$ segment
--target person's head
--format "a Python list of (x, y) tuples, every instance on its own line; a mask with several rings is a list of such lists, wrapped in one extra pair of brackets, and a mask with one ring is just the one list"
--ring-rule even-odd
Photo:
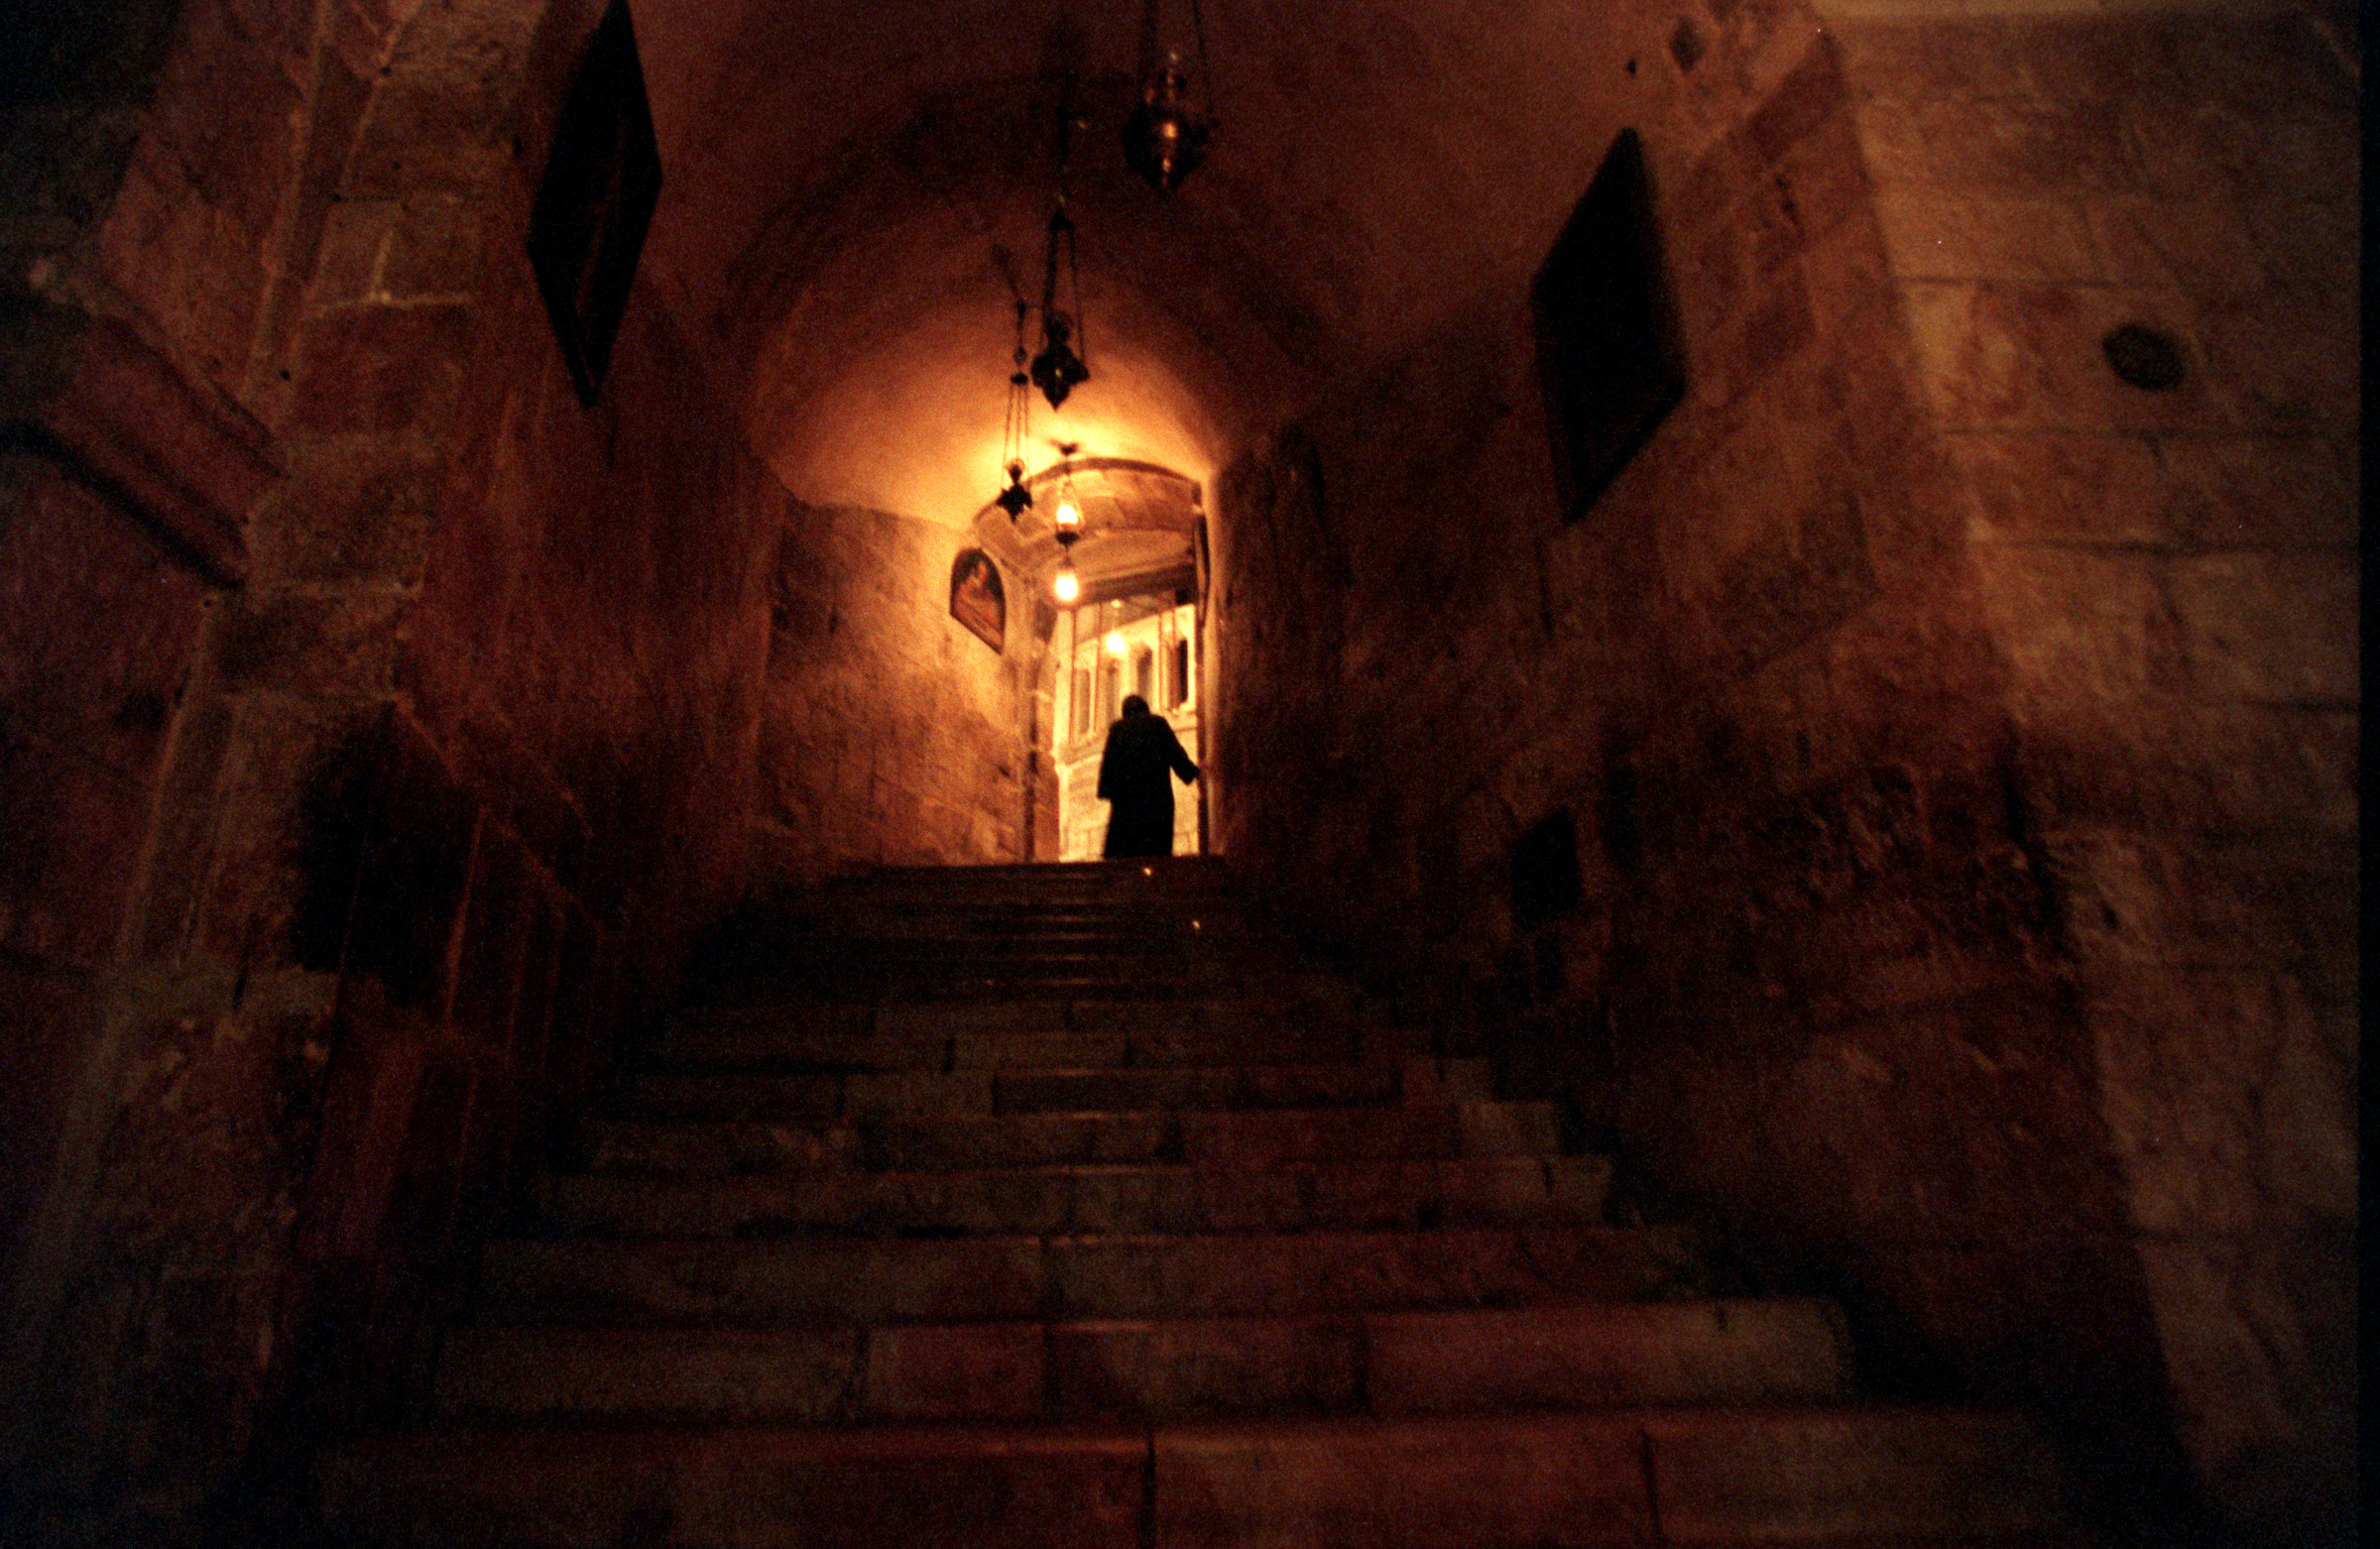
[(1137, 694), (1126, 696), (1122, 704), (1122, 714), (1127, 717), (1145, 715), (1150, 714), (1150, 708), (1145, 698)]

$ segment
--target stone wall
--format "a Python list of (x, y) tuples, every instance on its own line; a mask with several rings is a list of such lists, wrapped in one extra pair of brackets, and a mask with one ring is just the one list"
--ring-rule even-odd
[[(1689, 398), (1581, 522), (1557, 515), (1521, 273), (1496, 276), (1470, 315), (1325, 403), (1229, 470), (1220, 490), (1214, 780), (1219, 838), (1299, 924), (1464, 1038), (1501, 1050), (1510, 1082), (1570, 1093), (1590, 1136), (1618, 1146), (1642, 1188), (1724, 1224), (1755, 1276), (1833, 1291), (1852, 1310), (1871, 1383), (1893, 1391), (1996, 1394), (2037, 1405), (2067, 1443), (2091, 1512), (2164, 1519), (2185, 1508), (2169, 1394), (2209, 1501), (2246, 1500), (2209, 1429), (2335, 1441), (2337, 1408), (2313, 1373), (2340, 1371), (2344, 1013), (2354, 988), (2344, 852), (2352, 834), (2352, 391), (2350, 224), (2337, 217), (2340, 119), (2316, 31), (2054, 26), (1992, 38), (1819, 26), (1806, 13), (1732, 9), (1642, 18), (1632, 79), (1589, 138), (1640, 131), (1690, 348)], [(2301, 240), (2256, 251), (2269, 288), (2203, 326), (2233, 343), (2236, 379), (2135, 404), (2107, 372), (2098, 337), (2148, 298), (2203, 357), (2172, 279), (2025, 272), (2026, 263), (2142, 263), (2156, 222), (2197, 239), (2199, 210), (2160, 206), (2140, 170), (2187, 126), (2201, 155), (2286, 142), (2303, 169), (2259, 218)], [(2142, 1210), (2183, 1159), (2144, 1166), (2143, 1133), (2210, 1116), (2224, 1179), (2277, 1170), (2263, 1226), (2174, 1243)], [(2230, 53), (2255, 64), (2224, 98), (2293, 104), (2259, 129), (2089, 72), (2157, 58), (2142, 40), (2192, 55), (2195, 82)], [(1554, 812), (1577, 832), (1582, 901), (1526, 931), (1510, 918), (1512, 845)], [(2010, 59), (2067, 72), (2013, 103), (1945, 85)], [(2145, 533), (2104, 494), (2156, 490), (2202, 534)], [(2273, 404), (2178, 431), (2180, 405), (2260, 394)], [(1956, 239), (2010, 269), (1933, 270)], [(2233, 931), (2229, 958), (2177, 939), (2204, 927)], [(2292, 320), (2277, 300), (2320, 295), (2328, 316)], [(2262, 1255), (2262, 1278), (2214, 1267)], [(2336, 1502), (2335, 1475), (2300, 1498)]]
[(191, 2), (161, 67), (129, 86), (90, 61), (49, 84), (75, 109), (36, 120), (107, 128), (122, 154), (8, 233), (46, 246), (11, 304), (0, 736), (9, 811), (0, 877), (10, 1292), (6, 1535), (21, 1542), (185, 1542), (212, 1516), (301, 1500), (305, 1440), (396, 1411), (417, 1390), (423, 1322), (517, 1174), (667, 995), (686, 940), (743, 886), (769, 640), (768, 579), (784, 506), (666, 311), (640, 289), (595, 409), (573, 397), (522, 246), (545, 134), (596, 8)]
[(886, 513), (784, 501), (775, 540), (755, 834), (754, 885), (806, 882), (833, 871), (883, 864), (974, 864), (1022, 860), (1034, 684), (1050, 619), (1019, 574), (1004, 576), (1008, 615), (1000, 654), (949, 614), (950, 565), (971, 539), (942, 526)]
[[(2027, 821), (2054, 876), (2060, 931), (2190, 1454), (2240, 1539), (2348, 1532), (2354, 1449), (2358, 343), (2357, 90), (2351, 18), (2319, 11), (2243, 21), (2203, 15), (1979, 20), (1954, 25), (1849, 20), (1841, 29), (1895, 285), (1909, 315), (1928, 404), (1965, 488), (1983, 614), (2010, 671)], [(2180, 383), (2147, 390), (2119, 380), (2101, 341), (2125, 324), (2157, 329), (2179, 346)]]

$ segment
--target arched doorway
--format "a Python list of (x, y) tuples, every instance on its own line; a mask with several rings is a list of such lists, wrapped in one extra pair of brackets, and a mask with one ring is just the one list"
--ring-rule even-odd
[[(1037, 639), (1042, 645), (1027, 743), (1033, 750), (1024, 854), (1038, 862), (1098, 859), (1108, 814), (1095, 789), (1104, 736), (1126, 696), (1137, 693), (1170, 722), (1193, 759), (1202, 762), (1203, 571), (1198, 556), (1204, 498), (1198, 481), (1156, 464), (1122, 458), (1070, 456), (1024, 480), (1033, 502), (1013, 517), (994, 502), (977, 513), (974, 535), (1030, 596)], [(1175, 854), (1202, 854), (1208, 818), (1203, 785), (1176, 792)], [(1061, 571), (1071, 578), (1070, 597), (1057, 586)]]

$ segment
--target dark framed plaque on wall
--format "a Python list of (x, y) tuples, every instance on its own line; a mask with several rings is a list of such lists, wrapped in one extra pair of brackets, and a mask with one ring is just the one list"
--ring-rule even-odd
[(563, 107), (532, 215), (528, 246), (531, 262), (578, 397), (587, 406), (596, 404), (661, 184), (661, 167), (627, 0), (612, 0), (588, 45)]
[(1687, 354), (1668, 277), (1640, 142), (1633, 128), (1620, 131), (1540, 271), (1532, 292), (1540, 376), (1545, 395), (1557, 484), (1566, 520), (1576, 520), (1589, 509), (1685, 394)]
[(969, 548), (955, 558), (950, 581), (950, 615), (997, 653), (1004, 651), (1006, 610), (1005, 589), (998, 566), (983, 548)]

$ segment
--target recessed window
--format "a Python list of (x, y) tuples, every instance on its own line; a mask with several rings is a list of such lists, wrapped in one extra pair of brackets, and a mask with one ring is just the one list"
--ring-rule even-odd
[(1541, 381), (1546, 400), (1557, 481), (1566, 520), (1583, 516), (1684, 394), (1686, 358), (1682, 332), (1665, 271), (1640, 141), (1630, 128), (1620, 132), (1542, 268), (1532, 292)]

